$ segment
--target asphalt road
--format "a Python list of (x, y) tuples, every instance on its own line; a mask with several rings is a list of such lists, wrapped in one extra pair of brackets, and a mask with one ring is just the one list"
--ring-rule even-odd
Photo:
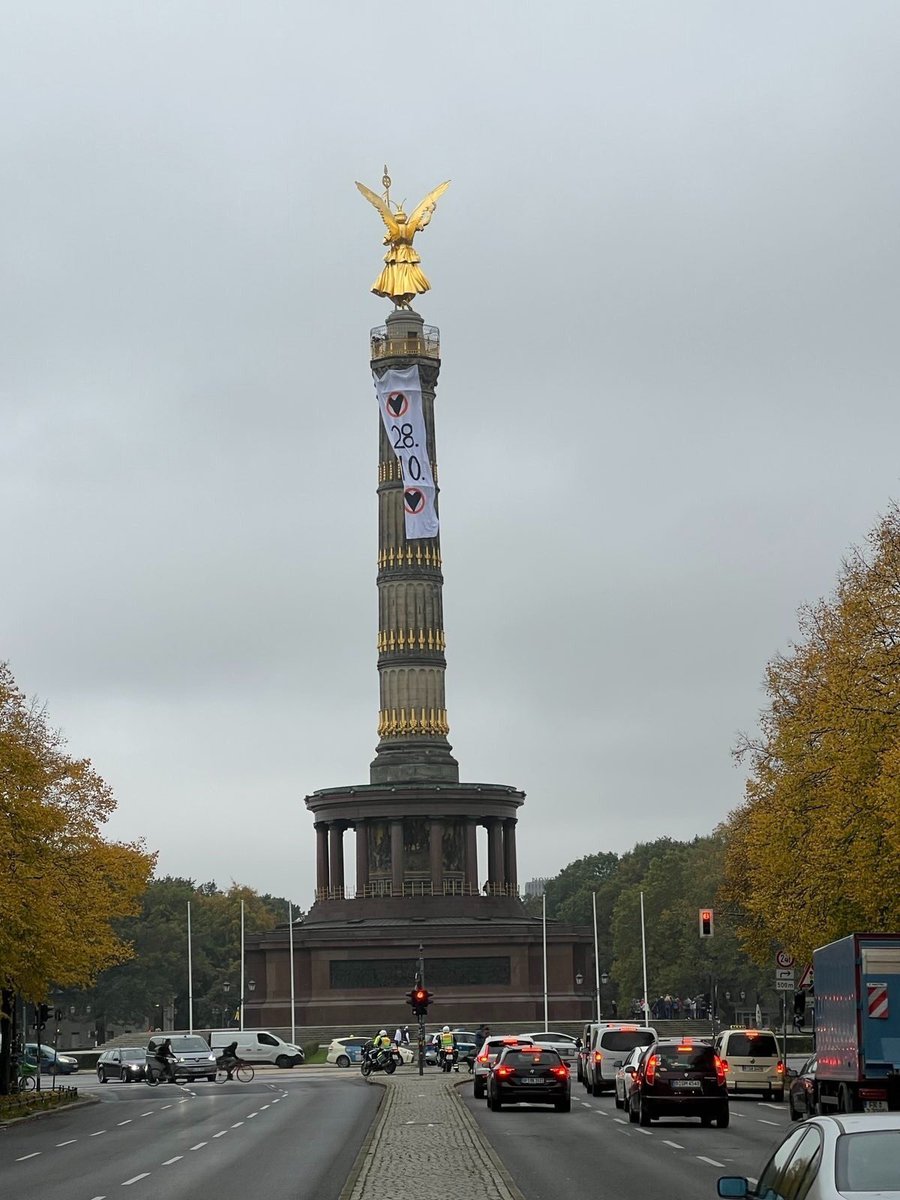
[(767, 1103), (746, 1096), (730, 1100), (731, 1122), (728, 1129), (702, 1128), (698, 1119), (660, 1118), (648, 1130), (629, 1123), (626, 1115), (615, 1108), (612, 1092), (595, 1099), (573, 1080), (572, 1109), (568, 1115), (537, 1106), (513, 1107), (492, 1114), (483, 1100), (474, 1100), (470, 1086), (462, 1088), (464, 1101), (527, 1200), (588, 1200), (622, 1200), (629, 1197), (664, 1197), (668, 1200), (715, 1200), (717, 1178), (728, 1173), (756, 1178), (775, 1145), (790, 1126), (787, 1103)]
[(99, 1101), (0, 1129), (0, 1194), (47, 1200), (95, 1200), (115, 1196), (131, 1200), (195, 1200), (200, 1195), (222, 1200), (244, 1200), (261, 1192), (269, 1200), (331, 1200), (339, 1194), (377, 1108), (383, 1089), (368, 1087), (356, 1072), (299, 1072), (259, 1073), (252, 1083), (165, 1085), (152, 1089), (141, 1083), (100, 1085), (85, 1076), (68, 1080)]

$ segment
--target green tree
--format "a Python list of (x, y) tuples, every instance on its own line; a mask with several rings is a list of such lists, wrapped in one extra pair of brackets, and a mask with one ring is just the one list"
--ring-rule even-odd
[(64, 986), (87, 985), (101, 969), (130, 956), (130, 946), (115, 930), (116, 919), (135, 912), (155, 859), (140, 845), (105, 842), (100, 830), (116, 807), (111, 790), (86, 759), (70, 758), (61, 735), (49, 726), (44, 709), (25, 700), (7, 664), (0, 664), (0, 957), (0, 1092), (8, 1091), (12, 1012), (16, 993), (29, 1001), (43, 1000), (52, 982)]

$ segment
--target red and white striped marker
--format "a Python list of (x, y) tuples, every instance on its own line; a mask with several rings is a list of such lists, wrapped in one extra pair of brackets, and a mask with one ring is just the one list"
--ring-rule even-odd
[(869, 1018), (884, 1019), (889, 1017), (888, 989), (888, 983), (867, 983), (868, 1014)]

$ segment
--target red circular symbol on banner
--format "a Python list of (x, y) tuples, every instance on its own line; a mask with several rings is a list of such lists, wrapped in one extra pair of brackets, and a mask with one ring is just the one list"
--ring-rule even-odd
[(424, 493), (417, 489), (411, 488), (404, 491), (404, 505), (406, 512), (412, 515), (417, 515), (423, 511), (426, 499)]
[(391, 392), (386, 399), (386, 406), (390, 415), (396, 419), (402, 417), (407, 412), (409, 405), (409, 398), (402, 392)]

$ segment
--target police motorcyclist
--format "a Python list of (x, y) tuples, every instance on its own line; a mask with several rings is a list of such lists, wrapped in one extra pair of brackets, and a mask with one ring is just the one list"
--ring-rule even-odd
[(389, 1055), (392, 1053), (392, 1043), (386, 1029), (381, 1029), (377, 1035), (373, 1038), (373, 1051), (377, 1056), (381, 1056), (383, 1052)]
[(439, 1058), (447, 1054), (451, 1054), (455, 1060), (457, 1048), (456, 1039), (449, 1026), (445, 1024), (439, 1036), (438, 1049)]

